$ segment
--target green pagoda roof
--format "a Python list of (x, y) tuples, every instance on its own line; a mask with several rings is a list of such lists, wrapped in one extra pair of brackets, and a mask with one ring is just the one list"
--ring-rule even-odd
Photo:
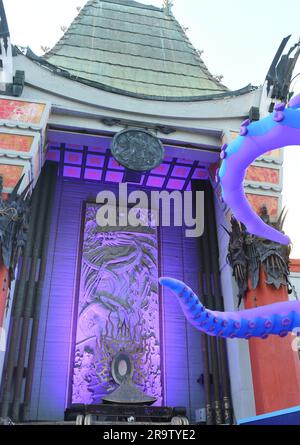
[(143, 4), (130, 0), (90, 0), (80, 11), (78, 15), (54, 48), (43, 57), (45, 61), (69, 73), (73, 79), (80, 81), (115, 92), (151, 98), (159, 97), (165, 99), (201, 97), (221, 94), (229, 90), (211, 75), (199, 55), (186, 36), (182, 28), (172, 14), (169, 7), (161, 8)]

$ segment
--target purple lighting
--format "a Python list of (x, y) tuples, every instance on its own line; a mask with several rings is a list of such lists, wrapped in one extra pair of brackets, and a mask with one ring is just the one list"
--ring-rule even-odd
[(161, 164), (161, 165), (151, 171), (151, 174), (154, 174), (167, 175), (169, 171), (170, 165), (168, 164)]
[(105, 180), (109, 182), (120, 183), (123, 181), (124, 173), (122, 172), (117, 172), (109, 171), (106, 173), (106, 177)]
[(126, 182), (141, 186), (159, 189), (165, 189), (183, 191), (190, 189), (190, 179), (208, 179), (208, 173), (205, 166), (199, 166), (199, 161), (178, 158), (166, 157), (161, 165), (151, 171), (144, 172), (138, 175), (130, 175), (113, 157), (109, 149), (111, 140), (104, 138), (101, 141), (101, 146), (76, 145), (62, 141), (60, 145), (53, 145), (48, 148), (47, 159), (55, 161), (61, 164), (60, 172), (63, 172), (64, 177), (84, 180), (118, 184)]
[(46, 159), (50, 161), (59, 162), (60, 160), (60, 150), (50, 150), (47, 152)]
[(172, 177), (176, 176), (177, 177), (181, 177), (186, 178), (189, 174), (191, 170), (191, 168), (189, 167), (175, 166), (172, 173)]
[(176, 179), (170, 179), (168, 182), (167, 187), (168, 189), (181, 190), (182, 190), (185, 184), (185, 182), (184, 180)]
[(106, 151), (107, 150), (103, 147), (101, 147), (89, 146), (88, 150), (89, 154), (90, 152), (97, 153), (105, 153)]
[(64, 177), (75, 178), (79, 179), (81, 175), (81, 168), (78, 167), (66, 166), (65, 165), (63, 173)]
[(99, 170), (86, 168), (85, 171), (84, 179), (89, 180), (95, 180), (100, 181), (102, 177), (102, 170)]
[(124, 170), (124, 167), (119, 164), (115, 159), (111, 158), (110, 158), (108, 167), (111, 169)]
[(193, 176), (193, 179), (201, 179), (203, 180), (208, 179), (208, 173), (207, 171), (203, 169), (197, 168)]
[(164, 184), (165, 180), (165, 178), (161, 177), (150, 176), (148, 179), (147, 184), (147, 186), (151, 187), (162, 188)]
[(81, 165), (82, 163), (82, 153), (75, 153), (66, 151), (65, 154), (65, 163), (70, 164)]
[(101, 169), (104, 165), (105, 158), (104, 156), (100, 156), (96, 155), (88, 154), (87, 157), (86, 165), (89, 167), (101, 167)]

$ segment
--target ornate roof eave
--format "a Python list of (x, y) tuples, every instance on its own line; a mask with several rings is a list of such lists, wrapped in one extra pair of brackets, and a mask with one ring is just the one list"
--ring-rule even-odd
[(240, 89), (233, 91), (227, 91), (220, 93), (213, 93), (208, 95), (194, 96), (167, 97), (163, 96), (157, 96), (141, 94), (118, 89), (107, 85), (92, 81), (73, 75), (67, 71), (47, 62), (45, 59), (34, 54), (29, 47), (25, 56), (30, 59), (30, 60), (47, 68), (55, 74), (73, 81), (81, 83), (91, 87), (103, 90), (108, 92), (140, 99), (155, 101), (178, 102), (186, 102), (209, 101), (234, 97), (247, 94), (258, 89), (258, 87), (250, 84)]
[(219, 151), (224, 133), (238, 127), (241, 121), (247, 117), (251, 107), (259, 105), (262, 93), (261, 87), (247, 93), (248, 88), (234, 96), (213, 100), (209, 97), (206, 101), (201, 97), (201, 101), (157, 101), (138, 98), (123, 94), (117, 94), (89, 85), (75, 81), (68, 76), (57, 73), (57, 69), (25, 55), (23, 51), (14, 51), (14, 65), (16, 69), (23, 69), (26, 73), (26, 77), (23, 97), (33, 97), (40, 102), (46, 101), (53, 106), (49, 122), (49, 128), (67, 132), (80, 132), (84, 129), (84, 138), (99, 134), (115, 133), (127, 127), (135, 127), (148, 128), (169, 144), (178, 157), (183, 156), (183, 150), (193, 159), (201, 160), (202, 162), (213, 163), (219, 159)]
[(126, 120), (147, 122), (151, 125), (175, 128), (179, 131), (198, 132), (202, 129), (218, 130), (218, 138), (226, 129), (234, 129), (239, 127), (241, 121), (248, 117), (251, 107), (259, 107), (263, 91), (262, 87), (255, 88), (249, 87), (237, 92), (231, 92), (227, 97), (219, 97), (212, 101), (210, 96), (205, 100), (200, 96), (200, 100), (187, 98), (187, 101), (181, 101), (154, 100), (108, 91), (85, 83), (81, 84), (67, 76), (60, 73), (45, 63), (41, 64), (25, 55), (23, 51), (15, 51), (14, 64), (17, 70), (24, 70), (26, 74), (24, 97), (35, 95), (41, 100), (49, 101), (57, 106), (60, 111), (59, 115), (64, 114), (69, 115), (72, 110), (80, 116), (88, 116), (99, 123), (103, 119), (122, 121)]

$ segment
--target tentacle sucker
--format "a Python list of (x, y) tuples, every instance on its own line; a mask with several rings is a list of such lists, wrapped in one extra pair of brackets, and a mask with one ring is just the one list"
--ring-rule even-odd
[(287, 336), (289, 332), (300, 326), (300, 301), (279, 302), (274, 304), (236, 312), (224, 312), (212, 311), (205, 308), (196, 294), (187, 286), (183, 282), (169, 278), (160, 278), (160, 284), (172, 290), (178, 298), (184, 313), (189, 321), (195, 328), (212, 336), (218, 336), (226, 338), (238, 338), (249, 339), (252, 337), (257, 337), (265, 339), (272, 335), (277, 335), (281, 337)]

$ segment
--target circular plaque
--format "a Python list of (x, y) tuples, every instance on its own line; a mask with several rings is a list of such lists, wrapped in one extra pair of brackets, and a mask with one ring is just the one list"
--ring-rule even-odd
[(159, 166), (162, 162), (164, 158), (164, 148), (159, 139), (150, 133), (144, 130), (134, 129), (124, 130), (116, 135), (113, 140), (111, 150), (114, 157), (121, 165), (131, 170), (143, 172), (145, 171), (149, 171)]

